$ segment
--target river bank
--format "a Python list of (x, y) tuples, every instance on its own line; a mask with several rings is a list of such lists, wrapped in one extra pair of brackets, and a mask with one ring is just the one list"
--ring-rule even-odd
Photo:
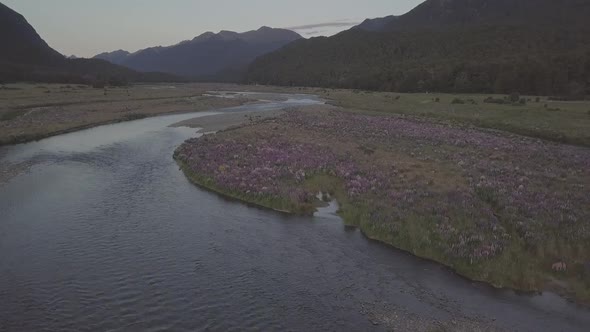
[(500, 132), (400, 117), (359, 115), (326, 105), (289, 112), (277, 118), (255, 121), (217, 134), (189, 140), (175, 152), (175, 157), (192, 181), (234, 198), (278, 210), (301, 214), (312, 214), (318, 203), (315, 196), (318, 191), (329, 192), (341, 205), (340, 214), (347, 224), (358, 226), (367, 236), (448, 266), (464, 276), (496, 286), (528, 291), (554, 290), (581, 303), (590, 301), (590, 237), (589, 216), (590, 149), (563, 145)]
[(0, 145), (23, 143), (62, 134), (86, 129), (101, 125), (122, 122), (160, 115), (203, 111), (222, 108), (239, 106), (254, 101), (245, 97), (231, 98), (220, 98), (208, 93), (216, 85), (198, 84), (158, 85), (140, 85), (125, 87), (98, 89), (83, 85), (37, 84), (15, 84), (6, 86), (0, 92)]

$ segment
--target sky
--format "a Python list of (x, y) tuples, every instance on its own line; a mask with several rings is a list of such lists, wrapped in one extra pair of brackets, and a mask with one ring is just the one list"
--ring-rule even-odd
[(64, 55), (75, 55), (81, 57), (90, 57), (102, 52), (122, 49), (133, 52), (147, 47), (172, 45), (194, 37), (208, 31), (230, 30), (240, 32), (257, 29), (262, 26), (268, 26), (276, 28), (291, 28), (306, 38), (323, 35), (331, 35), (357, 24), (365, 19), (406, 13), (419, 4), (422, 0), (243, 0), (41, 0), (0, 0), (4, 4), (23, 15), (49, 45)]

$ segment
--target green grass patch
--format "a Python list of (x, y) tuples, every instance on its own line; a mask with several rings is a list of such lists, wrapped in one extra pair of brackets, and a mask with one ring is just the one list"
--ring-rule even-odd
[(9, 121), (17, 118), (25, 113), (25, 111), (21, 110), (13, 110), (5, 112), (4, 111), (1, 115), (0, 113), (0, 121)]
[[(562, 143), (586, 146), (590, 146), (590, 118), (588, 114), (590, 106), (590, 101), (546, 101), (547, 107), (543, 103), (533, 102), (539, 97), (522, 96), (532, 101), (527, 103), (518, 102), (514, 103), (507, 102), (505, 96), (457, 94), (400, 94), (383, 92), (363, 93), (355, 93), (351, 90), (332, 90), (321, 95), (332, 100), (328, 103), (361, 113), (370, 113), (395, 114), (431, 118), (443, 121), (452, 121), (484, 128), (496, 129), (521, 135), (549, 140)], [(494, 103), (489, 101), (499, 101)]]

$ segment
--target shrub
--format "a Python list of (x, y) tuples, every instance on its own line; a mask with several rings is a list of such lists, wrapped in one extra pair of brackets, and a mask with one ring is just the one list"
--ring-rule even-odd
[(436, 97), (438, 98), (435, 98), (435, 102), (439, 103), (440, 102), (440, 98)]
[(452, 100), (451, 104), (465, 104), (465, 101), (459, 98), (456, 98)]
[(520, 98), (520, 97), (519, 93), (512, 93), (511, 95), (510, 93), (509, 100), (514, 103), (519, 102)]
[(125, 78), (121, 77), (111, 77), (109, 80), (109, 85), (111, 86), (120, 87), (124, 87), (129, 85), (128, 81)]
[(552, 96), (548, 97), (548, 100), (553, 101), (566, 101), (570, 100), (566, 97), (560, 96)]
[(502, 104), (504, 104), (507, 102), (503, 99), (491, 97), (487, 97), (489, 98), (484, 99), (484, 103)]
[(129, 121), (143, 119), (147, 117), (147, 115), (138, 113), (132, 113), (125, 115), (123, 118), (124, 120)]
[(536, 97), (535, 100), (535, 102), (539, 103), (540, 101), (540, 97)]
[(106, 85), (104, 81), (96, 81), (92, 83), (92, 87), (96, 89), (104, 89)]
[(519, 101), (519, 104), (524, 105), (526, 105), (527, 101), (525, 98), (521, 98)]

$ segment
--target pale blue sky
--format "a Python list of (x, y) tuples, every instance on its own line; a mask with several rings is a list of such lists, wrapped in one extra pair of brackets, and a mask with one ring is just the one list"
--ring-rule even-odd
[(231, 30), (241, 32), (254, 29), (264, 25), (274, 27), (300, 27), (308, 25), (326, 23), (341, 23), (326, 26), (308, 27), (297, 31), (305, 37), (320, 35), (329, 35), (348, 28), (353, 24), (369, 18), (403, 14), (419, 4), (423, 0), (223, 0), (207, 1), (203, 0), (0, 0), (3, 3), (25, 16), (43, 38), (54, 48), (65, 55), (92, 56), (100, 52), (121, 49), (132, 51), (151, 46), (174, 44), (183, 40), (190, 39), (206, 31)]

